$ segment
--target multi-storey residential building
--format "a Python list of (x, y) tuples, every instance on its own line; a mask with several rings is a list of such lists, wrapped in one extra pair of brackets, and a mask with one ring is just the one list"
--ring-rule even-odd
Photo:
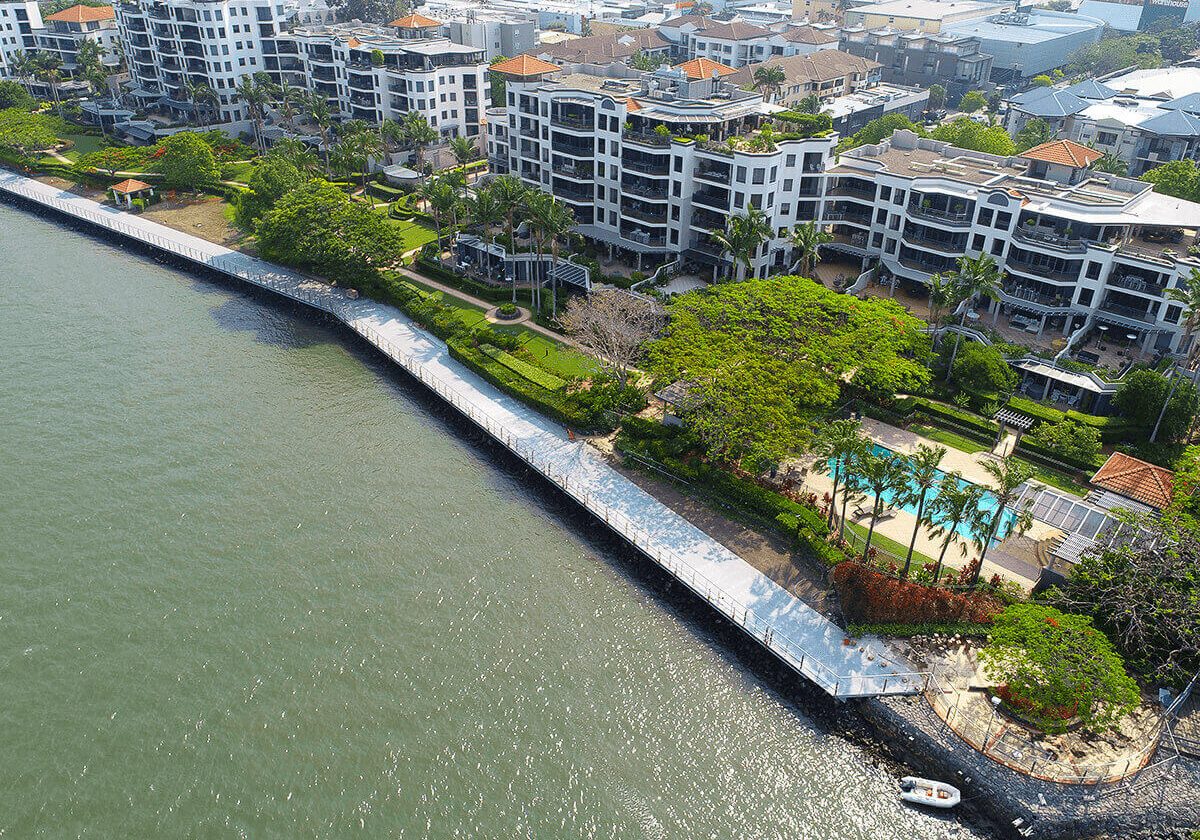
[(459, 17), (447, 20), (440, 31), (455, 43), (485, 49), (488, 62), (500, 56), (513, 56), (535, 49), (537, 42), (536, 18), (533, 14), (486, 12), (473, 9)]
[(1185, 287), (1200, 258), (1191, 254), (1200, 221), (1200, 205), (1153, 192), (1149, 184), (1090, 170), (1101, 153), (1067, 140), (1053, 141), (1016, 156), (1004, 158), (955, 148), (902, 130), (880, 144), (847, 151), (826, 173), (822, 217), (864, 260), (879, 258), (886, 273), (914, 284), (926, 284), (933, 273), (953, 270), (961, 255), (991, 254), (1005, 273), (1000, 299), (989, 305), (990, 321), (1017, 314), (1039, 335), (1052, 331), (1066, 336), (1096, 325), (1129, 336), (1147, 352), (1183, 352), (1182, 308), (1166, 296), (1169, 289)]
[(45, 17), (45, 28), (34, 31), (36, 50), (56, 55), (61, 61), (63, 69), (71, 73), (76, 67), (76, 59), (80, 45), (86, 41), (92, 41), (98, 44), (103, 51), (101, 62), (109, 66), (115, 66), (120, 62), (117, 54), (118, 32), (113, 8), (108, 6), (100, 7), (77, 5)]
[(647, 257), (658, 263), (681, 254), (714, 267), (727, 263), (727, 257), (710, 239), (711, 230), (723, 228), (730, 214), (762, 209), (776, 235), (751, 258), (754, 273), (785, 264), (789, 252), (785, 235), (796, 223), (818, 218), (821, 172), (835, 142), (836, 135), (810, 136), (781, 127), (775, 138), (757, 132), (776, 107), (764, 104), (762, 96), (727, 83), (719, 73), (692, 79), (682, 68), (662, 68), (650, 74), (629, 70), (626, 78), (614, 78), (611, 71), (558, 66), (527, 55), (492, 67), (507, 78), (507, 102), (488, 116), (489, 158), (495, 171), (514, 173), (530, 185), (554, 194), (573, 208), (580, 233), (594, 241), (633, 256), (640, 263)]
[(600, 65), (627, 61), (639, 53), (656, 60), (667, 61), (676, 53), (675, 45), (655, 28), (620, 32), (610, 35), (596, 35), (566, 40), (557, 43), (540, 45), (528, 52), (542, 60), (561, 65), (593, 64)]
[(248, 115), (235, 90), (243, 76), (265, 70), (266, 43), (278, 38), (298, 14), (294, 2), (276, 3), (269, 0), (119, 0), (114, 6), (133, 87), (132, 96), (148, 106), (160, 101), (182, 114), (195, 114), (201, 105), (191, 102), (188, 85), (205, 85), (215, 93), (218, 101), (212, 104), (213, 112), (220, 122), (240, 121)]
[(18, 2), (0, 2), (0, 78), (13, 76), (12, 65), (17, 55), (27, 52), (36, 50), (35, 31), (41, 29), (43, 24), (37, 0), (18, 0)]
[(735, 71), (728, 79), (742, 87), (754, 84), (754, 74), (757, 69), (777, 67), (783, 70), (786, 78), (777, 95), (772, 96), (772, 102), (792, 108), (809, 96), (816, 96), (822, 103), (877, 85), (880, 81), (880, 65), (874, 61), (836, 50), (822, 50), (809, 54), (769, 59), (761, 64), (747, 65)]
[(994, 14), (986, 17), (948, 23), (942, 28), (943, 32), (978, 38), (982, 52), (992, 56), (992, 80), (1002, 84), (1046, 73), (1065, 64), (1072, 53), (1098, 41), (1104, 32), (1103, 21), (1080, 14), (1058, 12), (1040, 9)]
[(936, 0), (882, 0), (884, 1), (853, 6), (844, 13), (846, 27), (872, 29), (888, 27), (900, 30), (935, 33), (954, 23), (990, 16), (1005, 6), (977, 0), (955, 0), (951, 2), (940, 2)]
[(992, 57), (981, 52), (979, 39), (955, 33), (927, 33), (916, 31), (901, 31), (890, 27), (872, 30), (859, 27), (844, 29), (839, 47), (842, 51), (880, 62), (882, 81), (901, 85), (927, 88), (937, 83), (946, 88), (948, 96), (955, 101), (968, 90), (986, 87), (991, 74)]
[(1114, 155), (1126, 163), (1130, 175), (1139, 176), (1147, 170), (1174, 160), (1200, 160), (1200, 67), (1176, 67), (1125, 73), (1098, 80), (1087, 80), (1067, 87), (1037, 88), (1010, 98), (1005, 127), (1014, 134), (1033, 118), (1042, 119), (1060, 136), (1078, 141)]
[(444, 137), (480, 135), (483, 113), (491, 102), (484, 48), (458, 44), (436, 34), (442, 23), (416, 14), (390, 23), (390, 28), (339, 25), (300, 26), (265, 44), (264, 69), (284, 81), (323, 94), (343, 117), (378, 122), (412, 112), (421, 113)]

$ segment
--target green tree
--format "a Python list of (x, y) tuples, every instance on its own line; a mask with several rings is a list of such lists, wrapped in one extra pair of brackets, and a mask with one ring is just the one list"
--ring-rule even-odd
[[(496, 107), (503, 107), (506, 102), (506, 80), (503, 75), (494, 71), (489, 71), (488, 75), (490, 88), (490, 95), (492, 105)], [(510, 59), (507, 56), (499, 55), (490, 62), (490, 67)]]
[(860, 423), (853, 420), (844, 419), (832, 421), (818, 433), (813, 452), (818, 457), (820, 465), (832, 462), (832, 490), (827, 518), (828, 528), (833, 528), (835, 517), (835, 510), (839, 487), (852, 459), (869, 447), (869, 441), (862, 432)]
[[(530, 191), (517, 176), (510, 174), (504, 174), (494, 179), (489, 186), (489, 191), (494, 194), (504, 213), (510, 253), (515, 251), (514, 224), (516, 214), (522, 210)], [(517, 296), (517, 285), (516, 276), (514, 271), (512, 283), (512, 302), (516, 304)]]
[(997, 398), (1010, 395), (1017, 384), (1017, 375), (1005, 358), (994, 346), (985, 345), (969, 340), (962, 347), (951, 367), (949, 379), (963, 390), (980, 398)]
[[(711, 398), (717, 418), (704, 418), (706, 444), (723, 459), (735, 460), (746, 455), (776, 462), (805, 449), (813, 437), (813, 427), (838, 398), (844, 382), (878, 397), (920, 391), (928, 382), (929, 339), (921, 330), (923, 323), (894, 301), (874, 298), (862, 300), (832, 291), (808, 279), (788, 276), (711, 286), (707, 290), (676, 296), (669, 307), (670, 322), (666, 334), (648, 347), (647, 366), (656, 377), (666, 380), (686, 379), (705, 383), (701, 391)], [(698, 404), (697, 414), (705, 414), (709, 408)]]
[(1159, 438), (1167, 440), (1179, 440), (1185, 435), (1200, 405), (1200, 398), (1194, 385), (1179, 377), (1169, 380), (1162, 374), (1152, 369), (1137, 369), (1126, 375), (1113, 398), (1113, 404), (1119, 414), (1148, 434), (1157, 422), (1159, 426)]
[(800, 271), (803, 276), (811, 277), (821, 258), (820, 246), (833, 241), (833, 235), (823, 228), (819, 227), (813, 222), (809, 221), (795, 226), (789, 233), (788, 238), (800, 262)]
[(1158, 38), (1152, 35), (1139, 33), (1132, 36), (1108, 37), (1078, 50), (1068, 56), (1065, 68), (1068, 74), (1074, 76), (1085, 75), (1099, 77), (1131, 66), (1143, 69), (1148, 69), (1161, 66), (1162, 58), (1158, 45)]
[(145, 166), (152, 151), (151, 147), (110, 146), (82, 155), (78, 161), (78, 166), (85, 171), (98, 170), (106, 173), (110, 176), (115, 176), (117, 171), (125, 171), (139, 169)]
[(952, 121), (936, 126), (930, 136), (938, 140), (946, 141), (959, 148), (977, 151), (1000, 156), (1009, 156), (1016, 153), (1017, 147), (1001, 125), (984, 126), (967, 117), (960, 117)]
[(945, 107), (947, 93), (945, 87), (940, 84), (935, 83), (929, 87), (927, 106), (930, 110), (939, 111)]
[(711, 230), (710, 237), (734, 263), (736, 280), (740, 281), (744, 280), (761, 246), (771, 238), (773, 232), (769, 221), (763, 211), (751, 206), (744, 214), (739, 214), (728, 217), (725, 230)]
[(490, 244), (495, 239), (491, 229), (505, 219), (505, 209), (499, 199), (495, 190), (487, 188), (476, 190), (474, 195), (468, 197), (465, 202), (465, 213), (471, 224), (479, 227), (485, 240)]
[(400, 11), (397, 0), (342, 0), (336, 4), (332, 4), (338, 13), (339, 20), (359, 20), (365, 23), (382, 25), (388, 23), (398, 16)]
[(901, 579), (906, 579), (909, 573), (916, 540), (922, 527), (928, 525), (930, 511), (927, 507), (929, 496), (939, 485), (942, 477), (940, 465), (947, 452), (944, 447), (921, 444), (906, 460), (907, 474), (899, 487), (904, 495), (901, 504), (916, 504), (916, 520), (901, 574)]
[(839, 143), (837, 151), (842, 152), (865, 145), (877, 144), (883, 139), (889, 137), (897, 130), (909, 130), (923, 136), (926, 132), (901, 113), (892, 113), (869, 121), (862, 129), (850, 137), (844, 139)]
[(753, 88), (762, 93), (766, 102), (772, 102), (788, 79), (782, 66), (768, 66), (764, 65), (756, 68), (753, 74)]
[(1090, 167), (1093, 171), (1123, 176), (1127, 175), (1128, 167), (1126, 162), (1111, 152), (1106, 152)]
[(1115, 728), (1121, 718), (1136, 708), (1141, 699), (1137, 685), (1126, 673), (1123, 663), (1107, 638), (1093, 626), (1090, 618), (1064, 613), (1052, 607), (1035, 604), (1014, 604), (1006, 608), (994, 621), (989, 630), (989, 643), (980, 651), (980, 660), (993, 680), (1002, 687), (1002, 695), (1026, 717), (1047, 733), (1063, 732), (1072, 718), (1077, 716), (1087, 730), (1095, 732)]
[(887, 451), (877, 452), (870, 449), (863, 452), (858, 459), (857, 473), (862, 487), (873, 499), (869, 517), (868, 533), (865, 542), (862, 557), (864, 564), (870, 560), (870, 553), (875, 527), (886, 506), (886, 500), (889, 495), (901, 492), (905, 485), (904, 463), (895, 455)]
[(1048, 87), (1053, 85), (1053, 80), (1048, 74), (1040, 74), (1033, 77), (1030, 82), (1033, 87)]
[(1100, 453), (1101, 445), (1101, 436), (1099, 430), (1093, 427), (1070, 420), (1065, 419), (1058, 423), (1041, 423), (1025, 436), (1028, 441), (1049, 450), (1061, 460), (1083, 464), (1094, 464)]
[(330, 172), (330, 154), (333, 143), (333, 113), (326, 97), (315, 92), (308, 95), (306, 102), (306, 110), (309, 117), (317, 127), (321, 140), (321, 150), (326, 174)]
[(281, 138), (274, 143), (267, 157), (287, 162), (306, 176), (314, 176), (320, 169), (320, 162), (314, 153), (301, 141), (294, 138)]
[(1158, 34), (1160, 52), (1163, 62), (1167, 64), (1174, 64), (1182, 62), (1190, 58), (1197, 48), (1197, 31), (1193, 24), (1192, 26), (1174, 28)]
[(0, 109), (0, 149), (6, 150), (27, 162), (32, 153), (53, 147), (57, 142), (61, 123), (53, 118), (44, 114), (32, 113), (18, 108)]
[(416, 111), (411, 111), (402, 116), (401, 123), (406, 144), (414, 152), (414, 165), (417, 171), (422, 171), (424, 150), (439, 139), (439, 135), (436, 129), (432, 127), (421, 113)]
[(969, 525), (977, 516), (984, 499), (984, 489), (978, 485), (964, 481), (960, 473), (952, 472), (943, 476), (939, 485), (938, 492), (932, 503), (926, 525), (931, 535), (942, 542), (934, 571), (933, 580), (936, 584), (940, 579), (947, 550), (953, 544), (958, 545), (960, 556), (965, 557), (968, 551), (968, 541), (961, 529), (964, 524)]
[(639, 49), (629, 60), (630, 66), (636, 69), (644, 71), (652, 71), (658, 68), (664, 61), (663, 56), (655, 54), (653, 55)]
[(243, 76), (236, 89), (236, 95), (246, 106), (249, 117), (252, 123), (255, 146), (261, 151), (265, 148), (263, 130), (267, 107), (275, 96), (277, 88), (265, 71), (251, 75)]
[(58, 87), (63, 75), (62, 66), (62, 59), (55, 53), (41, 51), (34, 54), (31, 60), (33, 75), (49, 88), (59, 117), (62, 118), (63, 114), (60, 92)]
[[(549, 241), (552, 263), (557, 263), (561, 241), (575, 227), (575, 219), (572, 211), (567, 205), (548, 194), (538, 193), (545, 198), (529, 204), (530, 220), (539, 234), (539, 241)], [(557, 272), (550, 271), (552, 293), (552, 316), (557, 318)]]
[(365, 189), (371, 161), (381, 158), (384, 152), (384, 145), (377, 129), (364, 121), (354, 120), (345, 124), (332, 152), (332, 158), (336, 170), (348, 176), (357, 174), (360, 178), (361, 186)]
[[(929, 324), (936, 329), (940, 327), (941, 318), (943, 314), (954, 309), (961, 300), (958, 287), (953, 276), (936, 273), (930, 276), (927, 286), (929, 294), (928, 304), (929, 308)], [(934, 332), (934, 345), (935, 349), (940, 343), (940, 332)]]
[(1200, 200), (1200, 168), (1194, 160), (1171, 161), (1146, 172), (1139, 179), (1155, 185), (1153, 191), (1191, 201)]
[(255, 222), (275, 204), (282, 196), (306, 183), (307, 177), (290, 161), (271, 153), (263, 158), (255, 168), (248, 182), (248, 189), (241, 194), (236, 203), (236, 222), (245, 229), (252, 229)]
[[(980, 554), (974, 564), (969, 586), (974, 586), (978, 582), (984, 561), (993, 541), (1011, 535), (1024, 533), (1032, 525), (1031, 498), (1022, 500), (1023, 485), (1033, 476), (1033, 468), (1028, 464), (1009, 457), (999, 461), (987, 460), (980, 464), (989, 473), (991, 480), (988, 489), (994, 498), (994, 505), (979, 508), (970, 523), (973, 535), (980, 546)], [(1010, 527), (1002, 534), (1002, 528), (1007, 521)], [(1023, 506), (1016, 507), (1020, 499)]]
[(443, 231), (444, 223), (448, 217), (452, 217), (459, 198), (457, 191), (453, 185), (445, 179), (431, 178), (419, 187), (418, 194), (421, 199), (425, 201), (430, 213), (434, 217), (438, 247), (438, 261), (443, 263)]
[[(1003, 273), (992, 256), (985, 254), (981, 254), (975, 257), (964, 256), (957, 259), (956, 269), (952, 273), (958, 299), (967, 302), (960, 317), (960, 328), (965, 326), (966, 317), (972, 303), (979, 297), (995, 301), (999, 297), (1003, 277)], [(947, 371), (948, 375), (953, 370), (954, 364), (961, 342), (961, 334), (957, 334)]]
[(1047, 122), (1039, 118), (1032, 118), (1015, 134), (1015, 151), (1022, 152), (1054, 139), (1055, 133)]
[(463, 176), (462, 188), (464, 199), (466, 196), (467, 183), (466, 166), (479, 157), (479, 150), (472, 138), (462, 137), (454, 137), (450, 143), (450, 150), (459, 166)]
[(266, 259), (309, 270), (340, 282), (359, 283), (376, 281), (380, 269), (389, 267), (399, 262), (404, 250), (404, 241), (398, 229), (381, 214), (362, 204), (352, 201), (341, 189), (321, 179), (315, 179), (284, 195), (258, 222), (256, 228), (261, 254)]
[(1196, 361), (1200, 354), (1200, 348), (1196, 347), (1194, 339), (1197, 327), (1200, 326), (1200, 269), (1193, 268), (1181, 286), (1172, 287), (1167, 290), (1167, 298), (1181, 305), (1182, 310), (1181, 314), (1184, 330), (1180, 344), (1186, 351), (1185, 366), (1188, 370), (1194, 370)]
[(370, 62), (372, 66), (377, 68), (383, 66), (385, 62), (385, 58), (383, 52), (378, 49), (373, 49), (370, 54)]
[(192, 132), (180, 132), (164, 139), (161, 145), (162, 153), (153, 164), (153, 171), (161, 173), (164, 187), (193, 190), (217, 183), (220, 179), (220, 170), (210, 145), (198, 135)]
[(819, 113), (821, 105), (820, 100), (816, 95), (811, 94), (802, 98), (796, 105), (796, 111), (803, 114), (815, 114)]
[(985, 95), (981, 91), (972, 90), (964, 94), (959, 103), (958, 109), (966, 114), (974, 113), (987, 108), (988, 103)]

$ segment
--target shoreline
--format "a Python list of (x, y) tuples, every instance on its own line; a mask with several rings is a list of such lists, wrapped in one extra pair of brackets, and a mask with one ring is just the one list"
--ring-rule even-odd
[[(676, 580), (684, 585), (689, 603), (714, 605), (727, 621), (721, 623), (720, 634), (728, 633), (730, 624), (742, 630), (755, 658), (768, 651), (783, 669), (784, 685), (801, 676), (786, 693), (790, 699), (816, 700), (820, 710), (812, 710), (841, 735), (891, 765), (898, 763), (918, 769), (929, 768), (962, 787), (970, 822), (999, 836), (1016, 833), (1008, 825), (1015, 818), (1037, 826), (1036, 837), (1061, 837), (1098, 836), (1101, 832), (1116, 831), (1122, 836), (1189, 836), (1182, 827), (1177, 835), (1153, 814), (1157, 812), (1164, 818), (1174, 810), (1155, 793), (1146, 802), (1145, 789), (1090, 802), (1087, 791), (1049, 783), (1035, 783), (1000, 767), (962, 743), (949, 742), (928, 717), (938, 720), (922, 697), (863, 698), (847, 705), (829, 703), (828, 690), (771, 646), (771, 638), (759, 639), (750, 627), (729, 614), (707, 593), (681, 577), (679, 567), (673, 569), (652, 554), (647, 539), (606, 519), (605, 539), (611, 533), (643, 558), (653, 560), (669, 589)], [(281, 296), (337, 321), (424, 385), (459, 417), (487, 432), (492, 441), (545, 478), (547, 488), (554, 487), (588, 513), (596, 516), (596, 511), (555, 478), (549, 460), (544, 467), (534, 462), (533, 453), (524, 454), (470, 414), (471, 410), (438, 389), (436, 380), (412, 369), (371, 336), (313, 294), (297, 289), (272, 288), (218, 266), (210, 265), (19, 194), (9, 200), (24, 210), (51, 210), (57, 223), (66, 218), (72, 227), (129, 245), (157, 260), (191, 271), (201, 268), (208, 276), (242, 280), (240, 288), (254, 290), (255, 296), (270, 291), (270, 299), (278, 301)], [(1190, 810), (1178, 799), (1176, 826), (1200, 824), (1196, 806), (1200, 781), (1192, 771)], [(1038, 794), (1051, 801), (1030, 807)], [(1122, 805), (1121, 809), (1105, 807), (1105, 803)]]

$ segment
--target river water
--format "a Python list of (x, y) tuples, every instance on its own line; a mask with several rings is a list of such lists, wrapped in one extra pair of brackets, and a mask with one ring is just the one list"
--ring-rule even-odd
[(856, 748), (807, 719), (766, 667), (744, 660), (702, 610), (669, 594), (620, 547), (593, 536), (597, 529), (335, 328), (0, 204), (0, 828), (3, 837), (552, 837), (925, 838), (962, 835), (954, 824), (897, 805), (892, 776)]

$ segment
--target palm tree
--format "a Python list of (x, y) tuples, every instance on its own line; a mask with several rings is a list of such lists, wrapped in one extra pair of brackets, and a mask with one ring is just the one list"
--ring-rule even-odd
[(421, 113), (412, 110), (402, 117), (402, 124), (405, 138), (408, 145), (414, 150), (415, 164), (414, 168), (419, 172), (423, 169), (423, 149), (438, 140), (439, 136), (438, 132), (432, 127)]
[(465, 137), (454, 137), (450, 143), (450, 150), (458, 163), (463, 176), (463, 189), (465, 198), (467, 184), (466, 173), (466, 165), (478, 158), (479, 150), (473, 140)]
[(265, 117), (265, 110), (271, 98), (270, 90), (257, 82), (253, 75), (243, 76), (235, 91), (237, 95), (247, 107), (248, 115), (252, 123), (255, 146), (261, 151), (264, 151), (263, 128)]
[(1032, 525), (1031, 499), (1027, 500), (1020, 510), (1014, 508), (1019, 499), (1018, 489), (1034, 475), (1033, 466), (1009, 457), (997, 462), (987, 459), (980, 464), (992, 478), (993, 482), (989, 489), (995, 500), (995, 507), (988, 509), (980, 508), (970, 522), (972, 533), (981, 546), (980, 554), (976, 562), (970, 585), (974, 586), (978, 581), (984, 560), (992, 542), (998, 535), (1005, 518), (1005, 511), (1011, 508), (1014, 518), (1007, 535), (1026, 531)]
[(969, 523), (975, 518), (984, 498), (983, 487), (964, 481), (959, 473), (952, 472), (943, 476), (938, 488), (938, 492), (930, 507), (927, 526), (932, 536), (942, 540), (941, 547), (934, 572), (933, 583), (939, 582), (946, 551), (952, 543), (959, 545), (960, 556), (966, 557), (967, 551), (967, 541), (959, 529), (963, 523)]
[(326, 96), (314, 92), (308, 95), (306, 102), (306, 109), (310, 117), (317, 126), (321, 139), (325, 171), (328, 172), (330, 167), (329, 154), (332, 143), (333, 113)]
[(488, 188), (478, 190), (466, 199), (466, 212), (471, 222), (481, 227), (484, 238), (490, 245), (494, 239), (491, 230), (492, 226), (500, 223), (505, 217), (504, 208), (493, 190)]
[(940, 341), (939, 322), (943, 312), (953, 308), (956, 304), (958, 290), (953, 277), (935, 273), (930, 278), (928, 283), (929, 295), (930, 326), (935, 330), (933, 339), (935, 350)]
[[(969, 303), (981, 296), (995, 301), (999, 296), (1003, 273), (991, 255), (981, 254), (976, 257), (965, 256), (957, 258), (957, 271), (953, 272), (954, 282), (959, 299)], [(947, 378), (953, 366), (961, 341), (961, 333), (956, 336), (956, 340), (947, 369)], [(965, 325), (966, 316), (970, 305), (964, 306), (960, 321), (960, 328)]]
[(295, 138), (286, 137), (274, 142), (269, 155), (290, 163), (298, 170), (306, 175), (312, 176), (320, 169), (320, 162), (315, 154), (301, 141)]
[(345, 124), (335, 148), (335, 155), (347, 170), (347, 174), (359, 173), (364, 191), (371, 159), (380, 157), (383, 153), (383, 144), (376, 130), (369, 124), (360, 120), (352, 120)]
[(867, 439), (862, 435), (860, 423), (853, 420), (837, 420), (830, 423), (818, 437), (814, 450), (821, 463), (833, 462), (833, 485), (827, 521), (828, 528), (832, 529), (835, 518), (835, 511), (838, 489), (849, 462), (855, 455), (866, 448)]
[(61, 100), (57, 85), (62, 76), (62, 60), (56, 54), (48, 52), (38, 52), (33, 59), (34, 75), (48, 86), (51, 92), (59, 117), (63, 116)]
[(767, 102), (773, 101), (787, 80), (786, 72), (779, 66), (761, 66), (754, 71), (753, 78), (753, 88), (763, 93)]
[(442, 233), (443, 225), (443, 219), (452, 214), (458, 201), (458, 195), (453, 186), (443, 180), (434, 178), (427, 181), (418, 188), (418, 194), (426, 203), (435, 222), (438, 246), (438, 262), (443, 263)]
[(814, 222), (810, 221), (795, 226), (788, 234), (789, 241), (798, 253), (801, 264), (801, 273), (809, 278), (821, 259), (820, 246), (833, 241), (833, 235), (826, 230), (817, 226)]
[(883, 511), (886, 494), (900, 491), (904, 486), (903, 468), (900, 460), (893, 453), (868, 451), (861, 456), (858, 468), (858, 472), (863, 489), (869, 492), (874, 498), (870, 516), (870, 523), (863, 553), (863, 561), (867, 562), (876, 524)]
[(306, 94), (305, 89), (290, 85), (285, 79), (277, 87), (278, 91), (276, 105), (284, 124), (289, 130), (293, 129), (296, 116), (300, 113), (303, 106)]
[(1093, 171), (1121, 176), (1127, 175), (1128, 169), (1127, 163), (1111, 152), (1106, 152), (1090, 167)]
[[(1181, 304), (1184, 329), (1181, 344), (1185, 349), (1184, 369), (1193, 372), (1198, 354), (1194, 339), (1195, 330), (1200, 321), (1200, 269), (1192, 269), (1188, 278), (1182, 287), (1173, 287), (1167, 290), (1167, 298)], [(1171, 386), (1159, 412), (1149, 440), (1152, 443), (1156, 441), (1163, 418), (1182, 377), (1178, 376), (1171, 376)]]
[(551, 234), (550, 218), (554, 212), (550, 207), (554, 200), (551, 195), (535, 190), (529, 194), (526, 200), (527, 222), (534, 240), (536, 252), (538, 256), (537, 264), (536, 281), (531, 289), (531, 299), (535, 312), (541, 312), (541, 288), (544, 281), (542, 257), (546, 240)]
[(103, 66), (103, 58), (108, 51), (98, 42), (89, 39), (80, 43), (76, 55), (76, 73), (88, 81), (95, 93), (99, 94), (105, 86), (106, 75)]
[(187, 97), (196, 108), (197, 120), (201, 126), (205, 124), (202, 117), (203, 111), (200, 102), (210, 102), (214, 107), (219, 101), (218, 95), (209, 85), (202, 83), (196, 83), (189, 79), (185, 83)]
[(24, 51), (18, 51), (11, 60), (11, 71), (23, 84), (28, 92), (32, 95), (32, 85), (38, 69), (35, 55)]
[[(505, 216), (507, 232), (510, 246), (509, 250), (515, 252), (514, 225), (515, 214), (525, 205), (529, 192), (528, 188), (523, 184), (517, 176), (510, 174), (505, 174), (493, 180), (488, 189), (496, 198)], [(516, 285), (516, 272), (513, 276), (512, 303), (516, 303), (517, 296)]]
[(741, 281), (745, 279), (745, 274), (763, 243), (770, 240), (773, 233), (770, 223), (761, 209), (750, 207), (745, 214), (729, 216), (725, 230), (711, 230), (711, 238), (734, 263), (736, 280)]
[(396, 121), (386, 117), (379, 125), (380, 136), (385, 146), (385, 150), (390, 153), (394, 151), (405, 143), (405, 135), (403, 125)]
[(569, 233), (575, 225), (575, 219), (571, 210), (563, 203), (546, 193), (546, 198), (530, 203), (530, 219), (543, 238), (549, 240), (552, 258), (550, 276), (552, 287), (552, 316), (557, 316), (557, 275), (554, 269), (558, 259), (560, 237)]
[(947, 451), (944, 447), (920, 444), (912, 455), (907, 456), (908, 477), (906, 487), (905, 500), (916, 504), (916, 520), (901, 575), (901, 579), (906, 579), (909, 573), (916, 540), (922, 526), (927, 523), (928, 515), (926, 505), (929, 494), (939, 483), (942, 474), (939, 467)]

